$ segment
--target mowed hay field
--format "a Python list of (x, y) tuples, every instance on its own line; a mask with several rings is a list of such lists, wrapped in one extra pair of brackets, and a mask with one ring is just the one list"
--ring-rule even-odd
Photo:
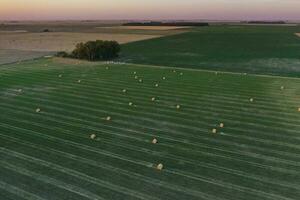
[(16, 49), (20, 50), (43, 51), (72, 51), (75, 47), (77, 43), (90, 41), (93, 40), (113, 40), (117, 41), (122, 44), (135, 41), (149, 39), (161, 36), (157, 35), (153, 35), (131, 34), (118, 34), (96, 33), (81, 33), (59, 32), (52, 32), (48, 33), (22, 33), (0, 34), (0, 49)]
[(102, 199), (156, 199), (200, 200), (232, 199), (247, 200), (253, 199), (286, 200), (299, 199), (300, 191), (300, 114), (299, 110), (300, 86), (300, 79), (248, 75), (135, 65), (111, 64), (64, 64), (51, 59), (42, 59), (1, 67), (0, 102), (0, 193), (2, 199), (57, 199), (61, 200)]
[(255, 74), (268, 74), (300, 77), (300, 38), (294, 34), (300, 32), (300, 26), (285, 27), (279, 26), (211, 26), (192, 29), (191, 31), (181, 34), (139, 42), (135, 42), (123, 45), (123, 54), (121, 58), (122, 61), (144, 64), (158, 65), (203, 69), (252, 73)]

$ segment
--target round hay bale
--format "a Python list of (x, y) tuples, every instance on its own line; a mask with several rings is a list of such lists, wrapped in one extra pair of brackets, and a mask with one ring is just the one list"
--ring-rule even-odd
[(128, 91), (125, 89), (123, 89), (122, 92), (125, 93)]
[(40, 110), (42, 109), (38, 108), (36, 109), (36, 113), (38, 113), (42, 111)]
[(176, 105), (176, 108), (179, 109), (182, 107), (180, 105)]
[(181, 71), (180, 75), (182, 76), (183, 74)]
[(139, 79), (139, 82), (142, 83), (144, 81), (141, 79)]
[(164, 167), (162, 163), (159, 163), (156, 168), (157, 170), (161, 171), (163, 168)]
[(281, 86), (281, 90), (284, 90), (285, 89), (284, 86)]
[(212, 129), (212, 133), (215, 133), (213, 134), (217, 133), (217, 129), (213, 128), (215, 129)]
[(62, 74), (58, 75), (59, 78), (63, 77), (62, 76)]
[(164, 80), (167, 78), (165, 77), (161, 78)]
[(157, 83), (156, 82), (155, 87), (159, 87), (159, 84)]
[(158, 141), (155, 137), (152, 141), (152, 144), (157, 144), (158, 142)]
[(153, 97), (152, 96), (151, 101), (155, 101), (156, 99), (157, 98)]
[(110, 121), (111, 119), (110, 115), (109, 117), (108, 115), (106, 118), (107, 121)]
[(251, 97), (249, 101), (251, 102), (254, 102), (254, 99), (252, 98)]
[(173, 70), (173, 73), (176, 73), (176, 70)]
[(108, 68), (110, 67), (106, 67), (106, 70), (110, 69)]
[(133, 73), (134, 75), (138, 73), (136, 72), (135, 70)]
[(224, 123), (220, 123), (220, 128), (223, 128), (224, 127)]
[(300, 106), (298, 109), (298, 112), (300, 112)]
[(132, 106), (134, 104), (131, 102), (129, 102), (129, 106)]
[(138, 76), (133, 77), (136, 79), (138, 79)]
[(18, 89), (17, 92), (21, 93), (22, 91), (22, 89)]
[(96, 139), (96, 134), (91, 134), (90, 137), (92, 139)]
[(78, 80), (78, 83), (81, 83), (81, 80)]

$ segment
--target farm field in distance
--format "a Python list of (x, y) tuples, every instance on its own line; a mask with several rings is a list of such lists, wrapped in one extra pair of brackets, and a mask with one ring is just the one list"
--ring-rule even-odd
[[(182, 33), (188, 31), (185, 29), (173, 29), (162, 27), (159, 29), (156, 27), (145, 29), (134, 27), (126, 27), (120, 26), (121, 22), (117, 21), (109, 22), (111, 21), (105, 22), (100, 21), (90, 22), (64, 21), (66, 22), (38, 22), (0, 23), (0, 56), (4, 58), (0, 60), (0, 64), (26, 60), (40, 57), (43, 55), (52, 55), (58, 51), (72, 51), (75, 47), (77, 43), (90, 41), (91, 40), (115, 40), (122, 44), (130, 42), (143, 40), (153, 38)], [(50, 32), (43, 32), (46, 30)]]
[[(285, 77), (246, 75), (242, 73), (230, 73), (134, 64), (119, 64), (93, 63), (53, 58), (35, 60), (1, 66), (0, 77), (0, 119), (0, 193), (4, 199), (57, 199), (61, 200), (110, 199), (136, 199), (153, 200), (164, 199), (247, 200), (265, 199), (270, 200), (296, 200), (300, 194), (300, 149), (299, 145), (300, 123), (300, 79)], [(159, 163), (163, 164), (163, 171), (155, 169)], [(154, 139), (158, 140), (156, 144), (152, 144)]]
[(195, 28), (185, 33), (139, 42), (134, 42), (123, 45), (123, 54), (120, 60), (131, 63), (158, 65), (174, 67), (180, 67), (213, 70), (236, 72), (242, 72), (256, 74), (265, 74), (300, 77), (300, 38), (295, 34), (300, 32), (300, 26), (252, 26), (229, 25), (225, 26), (215, 26)]
[[(146, 26), (120, 26), (127, 21), (88, 21), (37, 22), (4, 22), (0, 24), (0, 200), (174, 200), (298, 200), (300, 195), (300, 28), (298, 24), (262, 25), (236, 23), (231, 24), (213, 23), (208, 27)], [(92, 62), (81, 60), (52, 57), (57, 51), (72, 51), (77, 43), (92, 40), (117, 40), (121, 45), (121, 53), (116, 60)]]

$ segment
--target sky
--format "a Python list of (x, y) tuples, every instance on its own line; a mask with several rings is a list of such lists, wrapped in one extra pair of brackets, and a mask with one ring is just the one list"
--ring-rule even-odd
[(118, 20), (122, 19), (129, 20), (178, 20), (182, 19), (189, 20), (196, 20), (200, 19), (213, 20), (300, 20), (300, 0), (0, 0), (0, 20)]

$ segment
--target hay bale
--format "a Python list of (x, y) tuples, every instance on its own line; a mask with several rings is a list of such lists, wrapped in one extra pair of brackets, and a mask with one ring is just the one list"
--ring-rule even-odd
[(138, 79), (138, 76), (133, 77), (136, 79)]
[(298, 109), (298, 112), (300, 112), (300, 106)]
[(157, 98), (153, 97), (152, 96), (151, 101), (155, 101), (156, 99)]
[(176, 73), (176, 70), (173, 70), (173, 73)]
[(254, 102), (254, 99), (252, 98), (251, 97), (249, 101), (251, 102)]
[(91, 134), (90, 137), (92, 139), (96, 139), (96, 134)]
[(129, 106), (132, 106), (134, 104), (131, 102), (129, 102)]
[(164, 80), (167, 78), (165, 77), (161, 78)]
[(182, 107), (180, 105), (176, 105), (176, 108), (179, 109)]
[(109, 117), (108, 115), (106, 118), (107, 121), (110, 121), (111, 119), (110, 115)]
[(161, 171), (163, 168), (164, 167), (162, 163), (159, 163), (156, 168), (157, 170)]
[(144, 81), (141, 79), (139, 79), (139, 82), (142, 83)]
[(157, 144), (158, 142), (158, 141), (155, 137), (152, 141), (152, 144)]
[(106, 71), (107, 70), (110, 68), (106, 67)]
[(224, 127), (224, 123), (220, 123), (220, 128), (223, 128)]
[(180, 75), (182, 76), (183, 74), (181, 71)]
[(156, 82), (155, 87), (159, 87), (159, 84), (157, 83)]
[(123, 89), (122, 92), (125, 93), (128, 91), (125, 89)]
[(22, 91), (22, 89), (18, 89), (17, 92), (21, 93)]
[(135, 71), (132, 73), (135, 75), (138, 73)]
[(58, 75), (59, 78), (63, 77), (62, 76), (62, 74)]
[(212, 129), (212, 133), (215, 133), (213, 134), (217, 133), (217, 129), (213, 128), (215, 129)]
[(281, 90), (284, 90), (285, 89), (284, 86), (281, 86)]
[(40, 110), (42, 109), (38, 108), (36, 109), (36, 113), (38, 113), (42, 111)]
[(81, 83), (81, 80), (78, 80), (78, 83)]

